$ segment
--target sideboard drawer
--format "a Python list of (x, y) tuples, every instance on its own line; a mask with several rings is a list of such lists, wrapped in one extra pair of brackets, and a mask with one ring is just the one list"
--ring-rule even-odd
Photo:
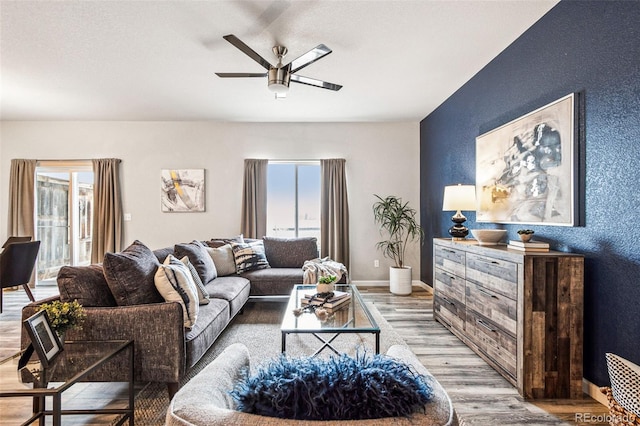
[(447, 247), (435, 246), (434, 266), (464, 279), (465, 277), (465, 252), (461, 250)]
[(435, 271), (435, 293), (455, 299), (463, 303), (465, 302), (465, 280), (462, 278), (443, 270), (436, 268)]
[(517, 360), (517, 346), (516, 339), (504, 331), (493, 322), (470, 310), (466, 311), (466, 333), (468, 337), (478, 348), (483, 353), (495, 364), (505, 371), (512, 379), (516, 380)]
[(465, 303), (467, 308), (473, 310), (492, 321), (514, 337), (517, 335), (517, 301), (485, 288), (481, 285), (468, 281), (466, 285), (466, 294)]
[(472, 253), (467, 253), (466, 260), (466, 278), (471, 281), (482, 284), (484, 287), (511, 298), (517, 300), (518, 270), (518, 265), (512, 262), (486, 256), (482, 256)]
[(434, 296), (434, 313), (437, 319), (441, 319), (448, 325), (462, 332), (465, 328), (465, 306), (458, 301), (445, 297), (447, 296), (442, 297), (439, 295)]

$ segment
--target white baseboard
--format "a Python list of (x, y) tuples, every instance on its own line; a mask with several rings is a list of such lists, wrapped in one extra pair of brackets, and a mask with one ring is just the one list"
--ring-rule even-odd
[(599, 391), (600, 387), (583, 378), (583, 392), (587, 394), (592, 398), (605, 406), (608, 406), (608, 401), (605, 395)]

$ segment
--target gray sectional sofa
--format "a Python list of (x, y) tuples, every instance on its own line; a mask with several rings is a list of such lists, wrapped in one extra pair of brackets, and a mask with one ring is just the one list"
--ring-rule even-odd
[[(106, 253), (103, 264), (78, 267), (62, 267), (57, 278), (60, 296), (31, 303), (22, 309), (22, 318), (26, 319), (37, 311), (39, 304), (56, 299), (64, 301), (78, 300), (86, 309), (87, 316), (82, 328), (67, 331), (66, 340), (106, 340), (129, 339), (135, 340), (135, 357), (136, 381), (167, 383), (170, 395), (177, 391), (179, 382), (184, 375), (207, 351), (230, 322), (250, 299), (259, 300), (263, 298), (286, 297), (294, 285), (303, 282), (303, 262), (319, 257), (315, 238), (245, 240), (240, 237), (229, 239), (215, 239), (181, 244), (153, 251), (137, 240), (120, 253)], [(188, 257), (209, 296), (207, 304), (201, 304), (194, 325), (185, 329), (183, 307), (178, 303), (165, 301), (154, 285), (154, 274), (169, 255), (179, 258)], [(26, 348), (30, 340), (23, 330), (21, 347)]]

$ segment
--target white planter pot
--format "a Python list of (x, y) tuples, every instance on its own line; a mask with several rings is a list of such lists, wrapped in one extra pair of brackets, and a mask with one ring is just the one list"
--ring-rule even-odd
[(390, 267), (390, 292), (396, 295), (410, 295), (412, 291), (412, 268), (406, 266), (402, 268)]

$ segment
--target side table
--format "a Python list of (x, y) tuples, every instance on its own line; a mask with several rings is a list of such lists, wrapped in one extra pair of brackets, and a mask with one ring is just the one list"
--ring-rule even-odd
[[(130, 426), (134, 426), (134, 347), (133, 340), (114, 340), (110, 341), (70, 341), (64, 343), (64, 349), (45, 370), (35, 356), (21, 371), (17, 370), (18, 356), (2, 361), (4, 370), (13, 369), (15, 374), (3, 375), (0, 379), (0, 398), (19, 397), (33, 397), (33, 414), (23, 424), (28, 425), (38, 420), (39, 425), (45, 425), (45, 416), (52, 416), (54, 426), (62, 426), (62, 415), (78, 415), (95, 414), (122, 415), (116, 425), (122, 425), (128, 420)], [(62, 410), (62, 394), (76, 383), (99, 381), (101, 368), (117, 368), (128, 381), (128, 406), (122, 409), (84, 409)], [(45, 397), (52, 397), (52, 407), (48, 410)]]

